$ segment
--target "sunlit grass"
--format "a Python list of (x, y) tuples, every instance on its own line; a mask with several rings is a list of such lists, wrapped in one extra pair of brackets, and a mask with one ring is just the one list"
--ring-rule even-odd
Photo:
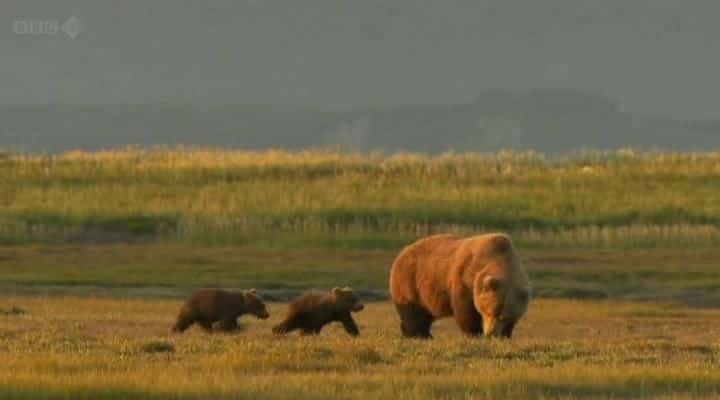
[[(356, 315), (362, 334), (358, 339), (348, 337), (340, 327), (329, 327), (318, 337), (273, 337), (269, 327), (281, 318), (286, 305), (270, 304), (271, 321), (246, 320), (243, 332), (236, 335), (207, 335), (194, 328), (181, 337), (167, 334), (181, 300), (141, 300), (62, 297), (58, 298), (0, 297), (2, 304), (23, 306), (30, 314), (0, 318), (0, 353), (4, 368), (0, 370), (0, 397), (68, 399), (171, 398), (191, 399), (210, 398), (349, 398), (517, 398), (714, 398), (720, 394), (720, 346), (716, 339), (720, 333), (719, 312), (664, 304), (542, 300), (535, 301), (512, 341), (475, 340), (462, 337), (449, 319), (438, 324), (432, 341), (400, 340), (397, 318), (388, 303), (370, 303), (366, 310)], [(173, 351), (154, 351), (160, 346)]]

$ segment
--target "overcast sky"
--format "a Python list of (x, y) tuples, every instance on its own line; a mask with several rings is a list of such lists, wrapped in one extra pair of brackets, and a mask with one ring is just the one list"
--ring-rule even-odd
[[(324, 107), (379, 106), (415, 103), (449, 103), (467, 101), (484, 88), (585, 88), (619, 99), (626, 110), (662, 114), (720, 117), (720, 0), (499, 0), (495, 1), (347, 0), (300, 0), (190, 1), (168, 0), (123, 1), (3, 0), (0, 5), (0, 104), (37, 103), (237, 103), (319, 105)], [(54, 20), (61, 24), (74, 15), (83, 25), (74, 40), (64, 33), (51, 31)], [(27, 32), (26, 21), (48, 21), (50, 28), (40, 33)]]

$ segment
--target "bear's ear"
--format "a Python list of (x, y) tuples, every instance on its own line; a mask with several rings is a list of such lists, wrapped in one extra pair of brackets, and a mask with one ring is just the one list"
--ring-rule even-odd
[(499, 288), (501, 283), (500, 279), (490, 276), (483, 278), (483, 288), (490, 291), (495, 291)]
[(333, 287), (332, 293), (336, 296), (342, 295), (343, 289), (339, 287), (335, 287), (334, 289)]
[(248, 293), (253, 294), (257, 294), (257, 290), (254, 288), (252, 288), (248, 290)]

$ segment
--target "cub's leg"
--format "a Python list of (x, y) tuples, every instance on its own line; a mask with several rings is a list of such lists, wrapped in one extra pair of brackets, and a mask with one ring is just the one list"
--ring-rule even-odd
[(305, 328), (301, 328), (301, 333), (303, 336), (312, 335), (316, 335), (320, 334), (322, 327), (303, 327)]

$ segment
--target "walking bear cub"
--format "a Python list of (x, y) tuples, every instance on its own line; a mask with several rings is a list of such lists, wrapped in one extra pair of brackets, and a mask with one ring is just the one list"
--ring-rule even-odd
[(273, 328), (274, 334), (284, 334), (299, 329), (302, 334), (318, 334), (326, 324), (337, 321), (341, 322), (345, 330), (352, 336), (357, 336), (360, 332), (350, 312), (360, 312), (364, 307), (351, 288), (341, 288), (337, 287), (328, 293), (319, 293), (311, 292), (302, 295), (290, 304), (288, 314), (284, 320)]
[(390, 278), (390, 290), (392, 299), (400, 316), (402, 334), (407, 337), (431, 338), (430, 328), (434, 320), (445, 317), (453, 316), (462, 331), (471, 336), (481, 335), (510, 338), (516, 324), (528, 308), (530, 288), (527, 275), (509, 237), (504, 234), (486, 234), (462, 239), (451, 235), (435, 235), (416, 242), (406, 247), (399, 255), (392, 266)]
[(214, 323), (218, 323), (220, 329), (226, 331), (233, 331), (238, 329), (237, 318), (242, 315), (251, 314), (260, 319), (267, 319), (269, 315), (265, 304), (254, 289), (241, 292), (233, 292), (217, 289), (204, 289), (197, 292), (190, 297), (180, 310), (177, 321), (172, 330), (181, 333), (196, 322), (206, 331), (212, 331)]

